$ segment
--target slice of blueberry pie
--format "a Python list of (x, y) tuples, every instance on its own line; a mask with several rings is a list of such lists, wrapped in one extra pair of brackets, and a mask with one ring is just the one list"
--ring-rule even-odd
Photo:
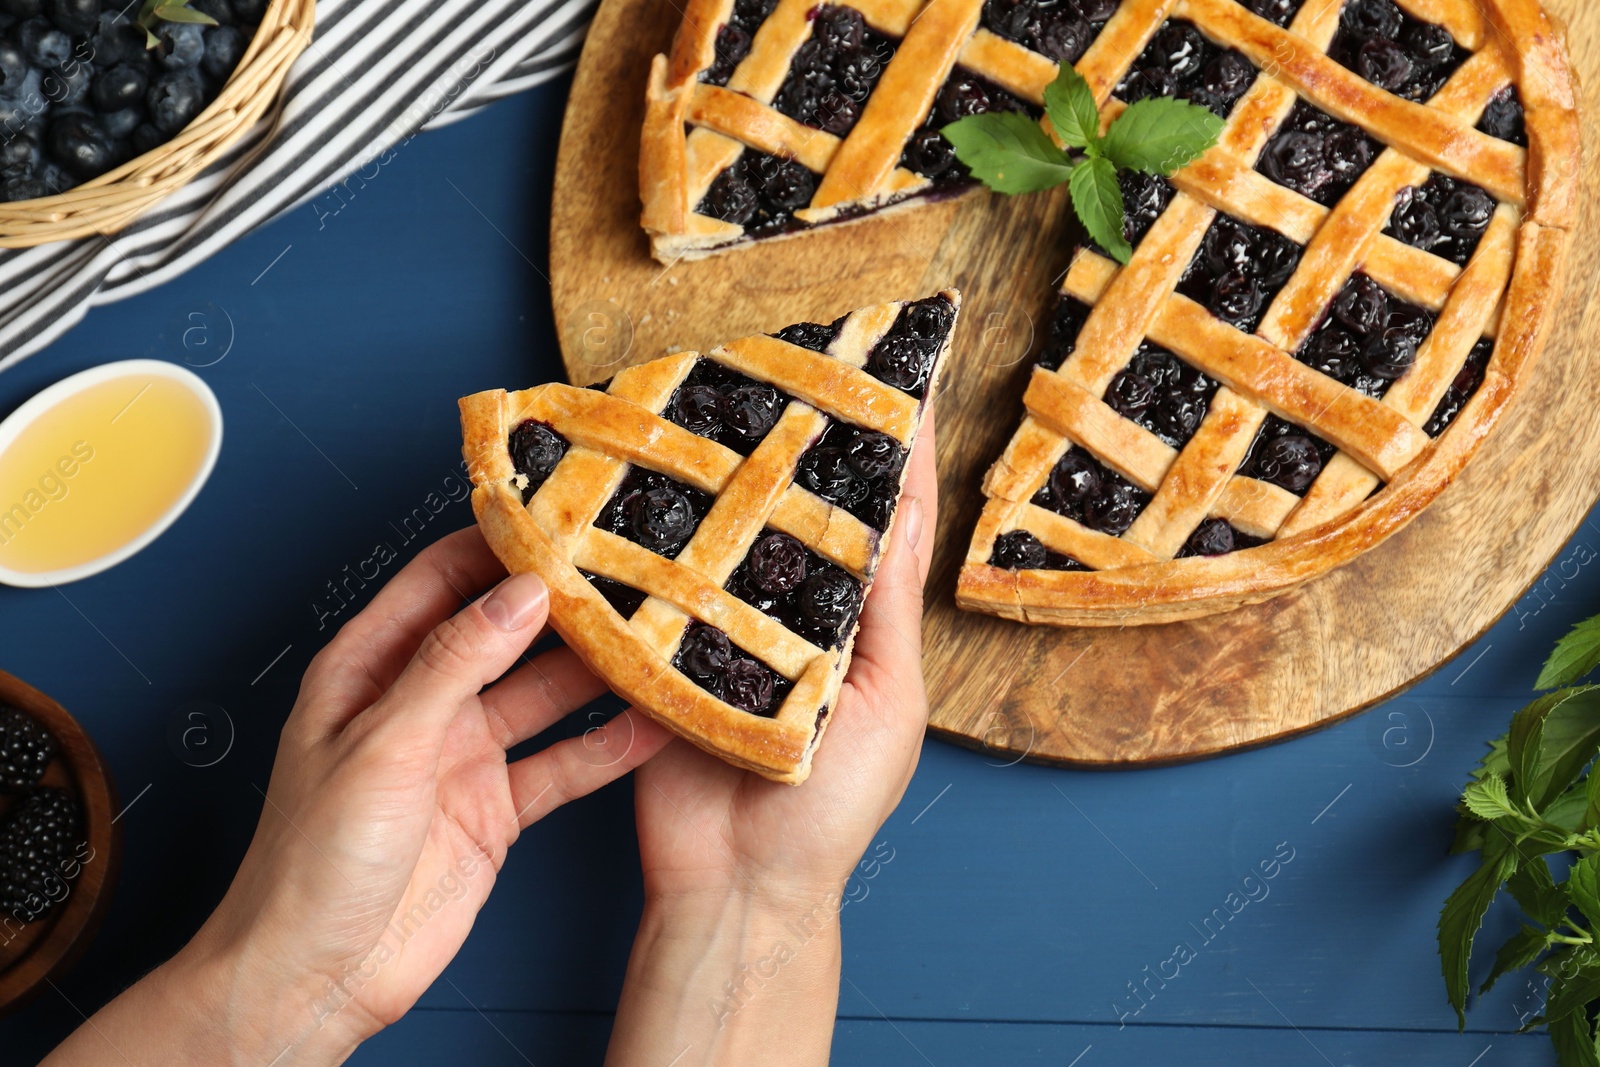
[(473, 505), (488, 542), (511, 572), (537, 571), (550, 586), (551, 625), (612, 688), (674, 731), (725, 760), (783, 782), (803, 781), (849, 662), (860, 613), (894, 519), (907, 459), (948, 349), (960, 302), (956, 291), (860, 309), (830, 324), (806, 323), (725, 344), (708, 353), (683, 352), (630, 368), (599, 387), (547, 384), (520, 392), (486, 391), (461, 400), (465, 458), (474, 484)]
[(1576, 192), (1579, 151), (1576, 95), (1561, 31), (1534, 0), (1122, 0), (1104, 26), (1126, 47), (1127, 71), (1113, 70), (1106, 55), (1088, 78), (1107, 116), (1145, 95), (1185, 95), (1227, 119), (1217, 146), (1169, 179), (1124, 175), (1125, 235), (1134, 252), (1124, 268), (1090, 245), (1076, 252), (1024, 398), (1025, 418), (983, 484), (987, 500), (957, 584), (961, 606), (1038, 624), (1117, 625), (1193, 618), (1268, 599), (1345, 563), (1399, 530), (1444, 489), (1503, 415), (1538, 353), (1559, 299)]
[[(1143, 43), (1145, 21), (1138, 9), (1172, 5), (1099, 0), (690, 0), (669, 56), (657, 56), (651, 71), (641, 146), (640, 181), (644, 224), (658, 259), (693, 258), (724, 248), (864, 215), (918, 198), (951, 195), (975, 185), (939, 129), (968, 115), (1005, 111), (1042, 115), (1044, 92), (1063, 61), (1077, 64), (1094, 87), (1110, 90)], [(1184, 87), (1219, 108), (1243, 92), (1247, 63), (1218, 51), (1185, 76)], [(1260, 8), (1276, 0), (1250, 0)]]

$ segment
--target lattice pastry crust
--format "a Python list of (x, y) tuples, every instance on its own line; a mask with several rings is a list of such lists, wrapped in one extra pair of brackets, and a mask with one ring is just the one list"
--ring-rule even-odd
[[(1092, 308), (1063, 361), (1032, 370), (1022, 425), (983, 482), (987, 501), (959, 579), (960, 606), (1033, 623), (1115, 625), (1188, 619), (1266, 600), (1343, 564), (1398, 531), (1442, 491), (1500, 419), (1543, 344), (1561, 289), (1576, 190), (1579, 148), (1575, 90), (1561, 31), (1533, 0), (1399, 0), (1407, 15), (1445, 28), (1469, 56), (1424, 104), (1382, 90), (1327, 54), (1340, 29), (1340, 4), (1307, 3), (1284, 29), (1228, 0), (1126, 0), (1118, 15), (1140, 20), (1123, 55), (1136, 54), (1169, 16), (1190, 20), (1207, 38), (1241, 53), (1263, 72), (1233, 110), (1220, 145), (1171, 180), (1177, 190), (1124, 269), (1088, 248), (1075, 256), (1062, 295)], [(1431, 331), (1387, 390), (1359, 390), (1301, 358), (1346, 288), (1373, 285), (1433, 316)], [(1254, 326), (1236, 328), (1178, 289), (1219, 213), (1279, 234), (1304, 247), (1296, 268)], [(1272, 181), (1256, 165), (1300, 100), (1378, 141), (1379, 155), (1331, 208)], [(1196, 431), (1176, 448), (1128, 416), (1114, 386), (1143, 346), (1157, 345), (1219, 384)], [(1387, 234), (1397, 201), (1435, 173), (1483, 188), (1494, 200), (1492, 219), (1464, 267)], [(1270, 417), (1332, 446), (1308, 487), (1298, 494), (1244, 470)], [(1084, 467), (1083, 454), (1149, 499), (1131, 522), (1104, 523), (1065, 506)], [(1487, 105), (1514, 86), (1525, 111), (1527, 150), (1474, 129)], [(1441, 401), (1491, 339), (1493, 347), (1480, 383), (1440, 433), (1436, 428)], [(1190, 555), (1203, 524), (1222, 522), (1256, 547), (1217, 555)], [(1121, 75), (1092, 79), (1104, 102)]]
[[(735, 341), (703, 355), (687, 351), (622, 371), (603, 389), (550, 384), (518, 392), (488, 391), (460, 401), (474, 511), (491, 547), (511, 572), (537, 571), (550, 586), (551, 624), (586, 663), (618, 693), (681, 736), (732, 763), (786, 783), (804, 780), (847, 668), (862, 605), (891, 532), (908, 454), (936, 383), (959, 308), (959, 293), (950, 290), (926, 300), (865, 307), (826, 327), (811, 323)], [(784, 561), (788, 569), (756, 569), (757, 550)], [(696, 499), (707, 505), (687, 528), (681, 524)], [(735, 683), (728, 650), (734, 660), (752, 660)], [(820, 618), (813, 609), (820, 603), (839, 614)], [(699, 673), (718, 655), (719, 673)]]

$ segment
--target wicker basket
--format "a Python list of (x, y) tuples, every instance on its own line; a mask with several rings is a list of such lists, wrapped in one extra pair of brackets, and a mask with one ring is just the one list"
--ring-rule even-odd
[(0, 248), (20, 248), (91, 235), (113, 233), (200, 173), (261, 118), (276, 97), (291, 65), (310, 42), (314, 21), (314, 0), (272, 0), (239, 64), (218, 95), (191, 123), (162, 145), (110, 171), (58, 195), (15, 202), (0, 202)]

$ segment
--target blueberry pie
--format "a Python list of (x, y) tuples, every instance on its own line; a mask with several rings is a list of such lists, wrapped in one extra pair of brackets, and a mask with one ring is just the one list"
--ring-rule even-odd
[(705, 354), (683, 352), (630, 368), (599, 387), (548, 384), (520, 392), (486, 391), (461, 400), (465, 458), (474, 484), (473, 506), (489, 544), (511, 571), (537, 571), (550, 586), (551, 624), (607, 684), (670, 729), (732, 763), (787, 783), (803, 781), (846, 669), (862, 606), (894, 518), (908, 455), (948, 348), (960, 297), (948, 290), (923, 300), (862, 308), (830, 324), (804, 323), (730, 343)]
[[(1533, 0), (1241, 0), (1122, 1), (1085, 57), (1099, 62), (1089, 79), (1108, 114), (1145, 94), (1188, 95), (1227, 117), (1219, 146), (1169, 179), (1123, 180), (1132, 263), (1122, 268), (1089, 245), (1076, 251), (1024, 397), (1024, 421), (984, 480), (985, 505), (957, 584), (960, 606), (1034, 623), (1108, 625), (1189, 619), (1264, 600), (1339, 566), (1396, 532), (1443, 490), (1503, 414), (1538, 353), (1559, 297), (1577, 186), (1578, 140), (1575, 93), (1561, 32)], [(1114, 28), (1132, 66), (1114, 73), (1101, 45)]]

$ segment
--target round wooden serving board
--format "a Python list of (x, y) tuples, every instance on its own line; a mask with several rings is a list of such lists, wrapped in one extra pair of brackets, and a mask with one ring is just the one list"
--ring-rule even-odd
[[(955, 577), (982, 502), (979, 481), (1018, 423), (1035, 330), (1048, 328), (1056, 283), (1066, 265), (1064, 192), (1007, 199), (984, 192), (665, 268), (651, 259), (638, 219), (637, 154), (649, 58), (668, 47), (681, 12), (666, 0), (604, 0), (594, 22), (574, 81), (560, 145), (552, 211), (551, 272), (554, 311), (568, 373), (581, 386), (672, 350), (697, 349), (798, 321), (827, 321), (859, 305), (924, 295), (951, 284), (964, 292), (962, 321), (937, 406), (940, 516), (925, 619), (926, 665), (935, 735), (1010, 759), (1107, 766), (1189, 760), (1292, 736), (1361, 710), (1429, 673), (1481, 634), (1519, 598), (1569, 539), (1600, 494), (1600, 364), (1580, 337), (1594, 334), (1600, 262), (1594, 168), (1584, 168), (1583, 219), (1574, 240), (1565, 309), (1539, 367), (1501, 426), (1455, 484), (1409, 528), (1355, 563), (1267, 604), (1189, 623), (1101, 630), (1030, 627), (955, 609)], [(1586, 145), (1597, 144), (1600, 8), (1589, 0), (1549, 0), (1548, 7), (1565, 20), (1584, 91)]]

